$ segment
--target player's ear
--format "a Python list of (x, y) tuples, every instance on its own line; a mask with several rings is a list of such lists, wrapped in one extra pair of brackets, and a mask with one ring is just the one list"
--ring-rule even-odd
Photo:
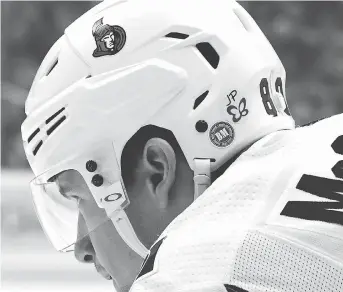
[(156, 205), (162, 209), (166, 208), (168, 204), (169, 193), (173, 185), (175, 180), (176, 164), (176, 156), (174, 151), (172, 147), (169, 143), (164, 140), (160, 138), (151, 138), (146, 144), (144, 148), (142, 160), (142, 165), (147, 173), (146, 181), (145, 182), (148, 189), (153, 199), (156, 203)]

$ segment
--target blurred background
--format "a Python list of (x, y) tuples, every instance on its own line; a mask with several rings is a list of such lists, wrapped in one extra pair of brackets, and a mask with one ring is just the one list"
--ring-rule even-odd
[[(29, 192), (28, 183), (32, 177), (26, 161), (21, 141), (20, 126), (25, 117), (24, 103), (36, 72), (42, 60), (52, 45), (63, 33), (64, 29), (78, 17), (98, 2), (78, 1), (42, 2), (24, 1), (22, 2), (1, 2), (1, 166), (1, 215), (2, 265), (1, 269), (2, 289), (6, 291), (101, 291), (112, 291), (111, 283), (104, 280), (96, 274), (93, 266), (79, 264), (73, 259), (73, 255), (56, 253), (45, 238), (35, 215)], [(290, 109), (298, 125), (324, 117), (343, 112), (343, 2), (324, 1), (320, 2), (266, 2), (240, 2), (255, 19), (269, 39), (283, 62), (287, 72), (287, 97)]]

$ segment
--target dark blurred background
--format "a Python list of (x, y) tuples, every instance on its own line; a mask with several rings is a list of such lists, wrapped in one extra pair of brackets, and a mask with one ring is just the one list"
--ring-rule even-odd
[[(99, 291), (100, 285), (93, 269), (79, 265), (71, 257), (62, 259), (60, 254), (55, 254), (42, 233), (34, 213), (28, 190), (28, 182), (32, 176), (28, 169), (21, 141), (20, 126), (25, 117), (24, 103), (36, 72), (45, 55), (53, 44), (63, 33), (64, 29), (78, 17), (97, 3), (88, 1), (32, 2), (33, 1), (1, 2), (1, 95), (2, 99), (1, 116), (1, 138), (2, 194), (1, 207), (2, 245), (3, 259), (2, 276), (7, 286), (19, 291), (37, 291), (39, 286), (43, 291), (47, 291), (45, 286), (40, 284), (44, 278), (46, 285), (58, 287), (64, 281), (63, 291), (67, 291), (65, 287), (73, 287), (72, 291), (90, 291), (96, 286)], [(324, 117), (343, 112), (343, 2), (336, 1), (308, 2), (242, 2), (241, 3), (253, 17), (267, 36), (282, 60), (287, 72), (287, 98), (292, 113), (298, 125)], [(86, 287), (81, 284), (88, 280)]]
[(1, 2), (1, 78), (2, 83), (1, 94), (2, 98), (1, 119), (1, 163), (2, 168), (28, 168), (21, 140), (20, 128), (21, 124), (25, 118), (24, 108), (24, 104), (33, 80), (40, 64), (50, 48), (54, 43), (63, 33), (65, 28), (80, 16), (96, 4), (98, 2), (82, 1), (11, 1)]

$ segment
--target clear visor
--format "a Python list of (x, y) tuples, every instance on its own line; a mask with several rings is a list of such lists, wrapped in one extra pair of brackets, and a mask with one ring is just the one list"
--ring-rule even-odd
[[(97, 157), (91, 161), (95, 161), (99, 167), (97, 172), (91, 172), (86, 169), (87, 156), (79, 157), (67, 163), (68, 168), (60, 167), (54, 171), (50, 171), (39, 176), (32, 180), (30, 184), (34, 203), (37, 215), (44, 231), (56, 250), (65, 252), (74, 250), (75, 243), (76, 243), (100, 226), (109, 220), (114, 220), (118, 215), (129, 203), (121, 178), (116, 160), (111, 160), (107, 152), (102, 152), (105, 160)], [(79, 216), (83, 217), (86, 227), (80, 228)], [(95, 176), (98, 180), (93, 180)]]
[(31, 182), (31, 189), (37, 214), (41, 224), (47, 236), (56, 249), (60, 251), (69, 251), (73, 250), (73, 244), (77, 242), (78, 224), (78, 215), (79, 217), (78, 202), (76, 199), (68, 199), (61, 194), (57, 183), (55, 182), (38, 184), (36, 180)]

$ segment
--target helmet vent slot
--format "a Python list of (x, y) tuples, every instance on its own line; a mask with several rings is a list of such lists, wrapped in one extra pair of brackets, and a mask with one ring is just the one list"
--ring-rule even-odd
[(58, 59), (55, 60), (55, 61), (47, 72), (46, 75), (47, 77), (49, 75), (56, 66), (58, 63)]
[(62, 108), (46, 120), (46, 124), (50, 123), (54, 118), (58, 116), (61, 112), (65, 110), (64, 106), (63, 108)]
[(43, 142), (41, 139), (38, 144), (36, 146), (33, 151), (33, 155), (35, 156), (40, 148), (42, 146)]
[(30, 143), (33, 139), (40, 131), (40, 130), (38, 127), (28, 138), (28, 143)]
[(219, 61), (220, 58), (218, 54), (211, 44), (207, 42), (201, 42), (203, 43), (198, 43), (196, 46), (199, 51), (212, 67), (215, 69), (218, 67)]
[(204, 101), (207, 96), (209, 92), (208, 90), (206, 91), (202, 94), (195, 100), (193, 108), (194, 110)]
[[(65, 110), (65, 106), (51, 116), (45, 121), (45, 124), (47, 125), (50, 123), (52, 123), (48, 126), (46, 126), (41, 125), (41, 127), (36, 128), (28, 138), (27, 141), (29, 144), (36, 136), (41, 136), (38, 143), (35, 145), (32, 151), (33, 155), (35, 156), (40, 149), (44, 142), (46, 138), (45, 134), (45, 132), (48, 137), (54, 131), (66, 120), (67, 115), (66, 112), (63, 116), (58, 116)], [(53, 120), (57, 120), (53, 123), (52, 122)], [(48, 128), (46, 131), (44, 129)], [(42, 134), (38, 133), (42, 132)]]
[(47, 135), (50, 135), (55, 129), (56, 131), (56, 128), (62, 124), (62, 121), (63, 123), (66, 119), (66, 116), (62, 116), (59, 120), (52, 125), (47, 131)]
[(183, 33), (175, 32), (170, 32), (172, 33), (168, 33), (168, 34), (164, 36), (168, 38), (182, 39), (186, 39), (190, 36), (188, 35)]

